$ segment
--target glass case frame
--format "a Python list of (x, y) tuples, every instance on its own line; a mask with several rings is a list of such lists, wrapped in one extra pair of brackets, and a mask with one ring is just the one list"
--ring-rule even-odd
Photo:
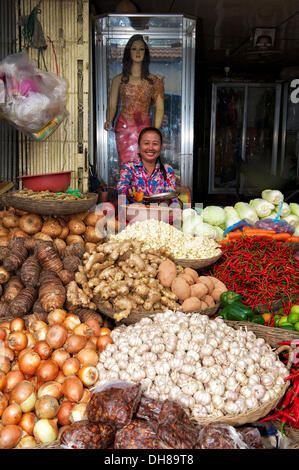
[(237, 88), (243, 91), (244, 95), (242, 123), (241, 124), (241, 135), (239, 141), (240, 155), (239, 155), (241, 162), (246, 162), (246, 138), (248, 113), (249, 93), (249, 89), (266, 88), (272, 88), (275, 92), (273, 120), (272, 148), (271, 157), (270, 172), (273, 176), (278, 174), (278, 154), (279, 132), (280, 111), (281, 93), (281, 84), (275, 83), (260, 83), (246, 82), (221, 81), (212, 83), (211, 111), (210, 132), (209, 159), (209, 175), (208, 190), (209, 194), (237, 194), (241, 193), (247, 195), (253, 194), (256, 190), (243, 184), (241, 180), (235, 187), (217, 187), (215, 183), (215, 160), (216, 140), (217, 124), (216, 126), (217, 103), (217, 93), (220, 88)]
[[(162, 15), (131, 14), (126, 16), (119, 14), (107, 14), (96, 17), (94, 21), (94, 52), (95, 94), (94, 98), (95, 104), (95, 160), (94, 165), (99, 179), (109, 186), (115, 184), (115, 177), (112, 181), (109, 151), (109, 134), (111, 140), (111, 131), (105, 131), (104, 127), (109, 90), (111, 83), (108, 60), (109, 52), (109, 41), (127, 40), (134, 34), (142, 34), (146, 40), (168, 40), (179, 41), (182, 49), (181, 82), (180, 125), (179, 141), (176, 148), (176, 155), (170, 155), (170, 160), (165, 153), (165, 147), (162, 154), (163, 161), (172, 164), (172, 159), (178, 167), (178, 179), (179, 185), (187, 186), (192, 193), (193, 175), (194, 116), (194, 88), (196, 25), (196, 19), (185, 15)], [(150, 22), (161, 23), (162, 27), (151, 27)], [(164, 82), (165, 88), (167, 94), (167, 77)], [(138, 26), (133, 27), (134, 21)], [(113, 158), (115, 159), (115, 150)]]

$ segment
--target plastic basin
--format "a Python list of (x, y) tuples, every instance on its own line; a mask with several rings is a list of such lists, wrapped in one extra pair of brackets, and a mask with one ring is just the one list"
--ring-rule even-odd
[(62, 172), (50, 173), (32, 175), (20, 176), (21, 179), (25, 188), (30, 189), (34, 191), (44, 191), (48, 190), (54, 192), (62, 192), (66, 190), (70, 185), (71, 175), (71, 171), (66, 171)]

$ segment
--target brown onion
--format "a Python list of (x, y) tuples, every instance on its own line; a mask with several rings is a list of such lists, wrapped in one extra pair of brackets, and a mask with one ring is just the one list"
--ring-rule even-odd
[(62, 372), (63, 372), (65, 376), (77, 375), (78, 372), (80, 368), (80, 364), (79, 360), (75, 357), (70, 357), (72, 358), (69, 358), (63, 363), (62, 368)]
[(62, 385), (62, 390), (64, 395), (69, 401), (74, 402), (78, 402), (81, 400), (83, 393), (83, 385), (79, 378), (76, 376), (68, 376), (70, 377), (66, 377)]
[(105, 350), (108, 344), (113, 344), (113, 340), (112, 339), (109, 335), (110, 334), (106, 334), (104, 335), (100, 335), (102, 336), (98, 337), (97, 346), (98, 350), (101, 352)]
[(92, 349), (96, 351), (97, 347), (97, 337), (93, 337), (91, 338), (87, 341), (87, 342), (85, 346), (86, 349)]
[(0, 371), (4, 372), (6, 375), (10, 370), (10, 361), (8, 357), (6, 356), (2, 356), (1, 354), (0, 359)]
[(51, 381), (55, 379), (59, 371), (59, 367), (57, 363), (53, 360), (51, 359), (47, 359), (49, 360), (42, 360), (36, 372), (36, 375), (38, 379), (41, 383)]
[(37, 352), (33, 351), (29, 351), (23, 355), (22, 356), (20, 360), (19, 358), (19, 368), (22, 373), (29, 375), (33, 375), (36, 371), (41, 363), (41, 359)]
[(68, 313), (63, 323), (63, 324), (67, 330), (71, 330), (72, 331), (75, 327), (81, 323), (79, 316), (71, 313)]
[(8, 425), (3, 427), (0, 431), (0, 449), (9, 449), (13, 448), (17, 445), (21, 438), (23, 431), (21, 427), (17, 425)]
[(83, 365), (81, 369), (79, 370), (78, 375), (79, 378), (86, 387), (90, 387), (96, 383), (99, 377), (99, 375), (98, 371), (96, 367), (91, 365)]
[(92, 211), (88, 213), (88, 214), (84, 220), (84, 223), (89, 226), (95, 226), (99, 220), (105, 217), (104, 213), (101, 211), (96, 211), (98, 212)]
[(10, 324), (10, 328), (12, 332), (15, 331), (23, 331), (25, 328), (25, 322), (23, 318), (18, 318), (20, 317), (13, 319)]
[(4, 390), (6, 393), (10, 393), (17, 384), (25, 380), (24, 375), (20, 370), (12, 370), (8, 372), (6, 376), (6, 385)]
[(65, 327), (61, 325), (54, 325), (49, 328), (49, 329), (46, 336), (46, 341), (49, 345), (51, 348), (56, 349), (61, 348), (65, 342), (67, 338), (67, 331)]
[(64, 345), (65, 350), (69, 353), (71, 354), (75, 354), (77, 353), (86, 346), (87, 342), (87, 338), (86, 337), (81, 335), (71, 334), (67, 339)]
[(33, 432), (34, 436), (36, 439), (38, 443), (47, 444), (49, 444), (53, 442), (57, 439), (58, 431), (56, 421), (55, 419), (39, 419), (35, 424)]
[(27, 348), (26, 347), (28, 343), (28, 339), (25, 333), (21, 331), (17, 331), (10, 333), (10, 334), (8, 338), (9, 347), (13, 350), (15, 351), (19, 351), (25, 348)]
[(58, 411), (57, 414), (58, 423), (63, 426), (71, 424), (70, 415), (71, 415), (71, 411), (74, 405), (75, 404), (69, 401), (65, 401), (61, 403)]
[(73, 333), (77, 335), (81, 335), (86, 337), (88, 338), (92, 336), (93, 336), (93, 330), (85, 323), (80, 323), (80, 324), (76, 326), (73, 330)]
[(0, 341), (1, 341), (5, 340), (7, 336), (7, 333), (6, 329), (5, 329), (1, 327), (0, 328)]
[(40, 358), (44, 360), (50, 358), (53, 350), (45, 340), (41, 340), (37, 342), (34, 347), (34, 351), (40, 356)]
[(36, 416), (40, 419), (50, 419), (54, 418), (57, 414), (59, 408), (59, 404), (57, 399), (55, 397), (48, 395), (43, 395), (41, 398), (37, 399), (35, 406), (35, 410)]
[(58, 324), (62, 324), (65, 319), (67, 314), (66, 310), (65, 310), (61, 308), (56, 308), (48, 314), (47, 319), (48, 324), (51, 326)]
[(19, 423), (18, 423), (21, 428), (28, 434), (31, 435), (33, 434), (33, 430), (35, 423), (37, 420), (35, 413), (31, 412), (27, 412), (23, 414)]
[(1, 353), (2, 354), (7, 357), (8, 357), (9, 360), (12, 361), (15, 359), (15, 353), (10, 347), (6, 346), (4, 346), (4, 347), (0, 349)]
[(103, 227), (102, 221), (100, 222), (98, 222), (96, 227), (91, 226), (87, 226), (84, 236), (84, 239), (87, 241), (85, 242), (97, 243), (101, 242), (105, 236), (103, 232), (99, 229)]
[(66, 377), (65, 376), (61, 370), (60, 370), (56, 378), (55, 377), (55, 381), (59, 383), (60, 384), (62, 384)]
[(6, 408), (8, 405), (8, 399), (7, 395), (1, 392), (0, 393), (0, 417), (2, 416), (3, 412)]
[(29, 449), (33, 448), (37, 446), (37, 442), (36, 441), (32, 435), (25, 435), (19, 442), (15, 448), (18, 449)]
[(32, 351), (32, 348), (28, 348), (28, 347), (24, 349), (20, 351), (19, 351), (17, 356), (18, 360), (20, 360), (22, 356), (28, 352)]
[(51, 359), (57, 363), (59, 367), (60, 368), (61, 368), (63, 364), (70, 356), (69, 352), (63, 349), (56, 349), (58, 350), (54, 350), (51, 356)]
[(7, 377), (5, 373), (4, 372), (0, 370), (0, 391), (4, 390), (6, 386), (7, 381)]
[(77, 359), (79, 360), (80, 364), (85, 365), (97, 365), (99, 358), (99, 357), (96, 351), (93, 350), (95, 349), (89, 349), (85, 348), (81, 350), (80, 350), (77, 355)]
[(60, 383), (56, 381), (50, 381), (41, 385), (38, 390), (38, 398), (40, 398), (45, 395), (51, 396), (57, 399), (58, 401), (62, 396), (62, 388), (61, 383)]
[(36, 339), (33, 334), (33, 333), (30, 332), (26, 330), (24, 332), (27, 338), (28, 342), (27, 341), (27, 346), (28, 348), (32, 348), (34, 347), (36, 343)]
[(14, 403), (10, 405), (9, 405), (3, 412), (1, 420), (4, 425), (17, 424), (18, 424), (21, 419), (22, 415), (22, 411), (20, 405)]
[(10, 404), (15, 403), (19, 404), (23, 412), (28, 412), (33, 410), (36, 402), (36, 397), (35, 388), (33, 384), (26, 380), (25, 381), (19, 382), (13, 389), (10, 395)]
[(6, 328), (10, 333), (10, 322), (8, 321), (3, 321), (5, 322), (1, 322), (0, 325), (2, 328)]
[(106, 327), (101, 327), (100, 331), (100, 335), (110, 335), (111, 333), (111, 329), (110, 329)]
[(88, 318), (85, 323), (91, 328), (93, 332), (93, 336), (100, 336), (101, 332), (101, 327), (98, 321), (94, 318)]
[(33, 333), (35, 338), (38, 341), (47, 339), (46, 338), (46, 337), (49, 327), (44, 321), (40, 320), (34, 320), (30, 325), (28, 329), (29, 329), (29, 331)]

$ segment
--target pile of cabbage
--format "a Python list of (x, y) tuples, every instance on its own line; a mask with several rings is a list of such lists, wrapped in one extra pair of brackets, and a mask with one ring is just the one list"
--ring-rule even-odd
[(274, 220), (277, 216), (281, 201), (282, 205), (279, 221), (284, 221), (289, 225), (291, 234), (299, 237), (299, 204), (295, 203), (289, 203), (284, 202), (284, 195), (278, 190), (267, 189), (261, 192), (261, 197), (253, 199), (248, 202), (238, 202), (233, 206), (227, 206), (223, 207), (215, 206), (208, 206), (203, 209), (191, 209), (193, 208), (184, 209), (182, 215), (182, 229), (184, 233), (199, 237), (210, 238), (220, 242), (224, 237), (223, 232), (229, 227), (244, 219), (252, 226), (262, 220), (270, 219)]

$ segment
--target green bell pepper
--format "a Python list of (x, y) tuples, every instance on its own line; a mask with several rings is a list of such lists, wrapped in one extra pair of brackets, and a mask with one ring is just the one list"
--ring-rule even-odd
[(295, 327), (293, 326), (295, 325), (290, 324), (286, 323), (288, 324), (284, 324), (280, 326), (279, 327), (279, 328), (292, 331), (296, 331)]
[(237, 301), (227, 306), (225, 306), (221, 311), (219, 315), (228, 320), (243, 321), (250, 321), (253, 316), (253, 312), (251, 308)]
[(224, 307), (233, 303), (236, 301), (237, 301), (241, 302), (242, 298), (241, 294), (239, 294), (233, 291), (225, 291), (227, 292), (223, 292), (220, 297), (220, 305)]
[(257, 316), (253, 316), (253, 319), (252, 317), (251, 322), (256, 323), (261, 325), (265, 325), (265, 321), (263, 317), (259, 315), (255, 315)]

